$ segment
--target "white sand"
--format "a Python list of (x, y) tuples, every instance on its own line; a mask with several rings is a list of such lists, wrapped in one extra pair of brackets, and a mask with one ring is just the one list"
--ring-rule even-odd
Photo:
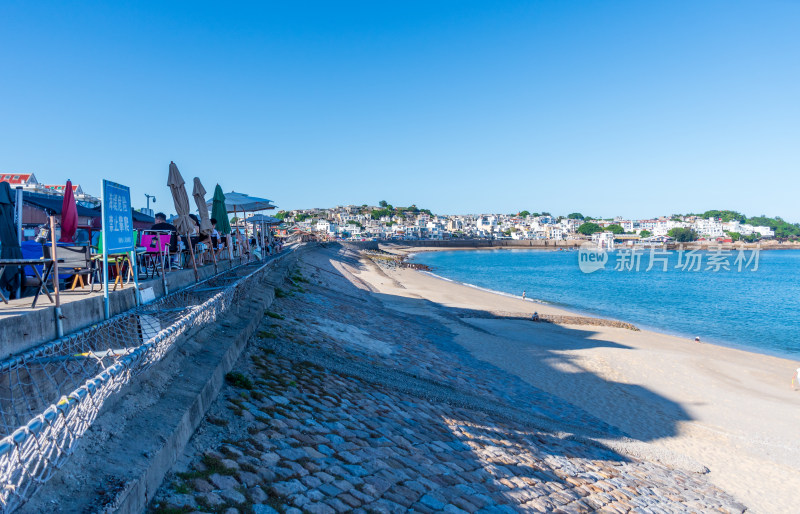
[[(738, 498), (754, 512), (800, 512), (800, 392), (791, 388), (791, 378), (798, 362), (687, 340), (654, 332), (592, 326), (560, 326), (516, 320), (470, 318), (467, 325), (453, 322), (449, 326), (457, 335), (456, 340), (478, 357), (518, 376), (533, 385), (565, 399), (657, 450), (678, 454), (708, 467), (710, 480)], [(386, 307), (426, 314), (431, 310), (408, 298), (425, 299), (447, 307), (549, 314), (572, 314), (553, 307), (495, 294), (443, 280), (416, 271), (404, 269), (384, 273), (371, 266), (371, 271), (357, 273), (359, 278), (377, 290)]]

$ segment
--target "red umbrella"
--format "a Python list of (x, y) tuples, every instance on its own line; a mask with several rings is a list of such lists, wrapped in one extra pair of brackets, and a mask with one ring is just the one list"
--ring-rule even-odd
[(78, 221), (77, 206), (73, 191), (71, 180), (68, 180), (65, 185), (64, 196), (62, 205), (61, 220), (61, 237), (58, 242), (72, 242), (78, 226)]

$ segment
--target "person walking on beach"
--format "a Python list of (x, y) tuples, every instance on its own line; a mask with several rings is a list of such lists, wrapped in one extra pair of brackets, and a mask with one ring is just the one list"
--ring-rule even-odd
[(799, 368), (797, 369), (796, 369), (794, 374), (792, 378), (792, 386), (793, 390), (797, 390), (800, 385), (800, 368)]
[(523, 302), (526, 298), (526, 291), (523, 291), (522, 294), (522, 296)]

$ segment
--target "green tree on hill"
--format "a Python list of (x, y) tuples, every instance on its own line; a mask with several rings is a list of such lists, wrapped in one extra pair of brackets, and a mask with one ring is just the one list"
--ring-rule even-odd
[(578, 227), (577, 232), (584, 235), (593, 235), (591, 234), (602, 232), (603, 230), (601, 226), (595, 223), (590, 222), (586, 222)]
[(570, 219), (576, 219), (581, 220), (585, 219), (583, 215), (581, 213), (575, 212), (576, 213), (572, 213), (568, 214), (567, 218)]
[(612, 233), (616, 235), (624, 233), (624, 230), (620, 225), (616, 224), (612, 224), (606, 227), (605, 227), (604, 231), (612, 232)]
[(674, 239), (678, 242), (689, 242), (694, 241), (698, 239), (698, 234), (694, 230), (687, 228), (683, 228), (678, 227), (668, 230), (668, 236)]
[(522, 217), (526, 217), (530, 215), (530, 212), (526, 210), (525, 210), (518, 212), (518, 216)]
[(375, 220), (379, 220), (381, 217), (386, 216), (390, 216), (394, 215), (392, 210), (388, 208), (383, 208), (385, 209), (373, 210), (370, 214), (371, 218)]
[(710, 210), (706, 211), (700, 216), (704, 218), (710, 218), (721, 219), (722, 222), (736, 221), (745, 222), (746, 220), (746, 216), (736, 211), (724, 210)]
[(762, 216), (747, 219), (747, 223), (754, 226), (766, 226), (773, 230), (776, 238), (783, 238), (796, 237), (800, 236), (800, 224), (794, 224), (784, 221), (781, 217), (769, 218), (762, 215)]
[(649, 237), (653, 234), (649, 231), (647, 230), (643, 230), (638, 234), (643, 238)]

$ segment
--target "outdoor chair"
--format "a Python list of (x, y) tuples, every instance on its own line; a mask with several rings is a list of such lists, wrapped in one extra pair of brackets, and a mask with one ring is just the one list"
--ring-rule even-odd
[(218, 261), (222, 259), (225, 252), (222, 252), (227, 246), (225, 237), (221, 236), (211, 235), (211, 250)]
[(141, 237), (141, 246), (146, 249), (143, 258), (143, 266), (146, 276), (153, 278), (161, 273), (159, 268), (164, 264), (164, 260), (169, 254), (169, 249), (171, 238), (171, 234), (160, 232), (154, 233), (144, 233)]
[(200, 242), (200, 236), (191, 236), (191, 240), (192, 250), (194, 253), (195, 261), (198, 266), (204, 265), (205, 250), (208, 248), (208, 244)]
[[(71, 290), (72, 292), (79, 283), (82, 290), (87, 284), (83, 281), (86, 276), (89, 287), (88, 293), (92, 293), (94, 289), (94, 284), (99, 282), (98, 268), (92, 255), (90, 246), (58, 246), (56, 251), (58, 260), (59, 272), (72, 273), (72, 278)], [(44, 257), (48, 259), (52, 258), (52, 250), (50, 246), (44, 245), (43, 250)]]
[[(130, 264), (130, 260), (127, 254), (108, 254), (109, 279), (114, 278), (114, 281), (112, 291), (115, 291), (118, 285), (123, 290), (125, 282), (123, 281), (123, 277), (127, 271), (128, 281), (132, 278), (132, 273)], [(102, 253), (98, 254), (93, 254), (92, 258), (101, 274), (102, 272)]]
[(185, 252), (183, 248), (179, 244), (180, 239), (177, 233), (171, 231), (168, 249), (168, 257), (167, 259), (170, 271), (173, 267), (173, 259), (177, 260), (177, 268), (182, 270), (183, 266), (182, 258)]

